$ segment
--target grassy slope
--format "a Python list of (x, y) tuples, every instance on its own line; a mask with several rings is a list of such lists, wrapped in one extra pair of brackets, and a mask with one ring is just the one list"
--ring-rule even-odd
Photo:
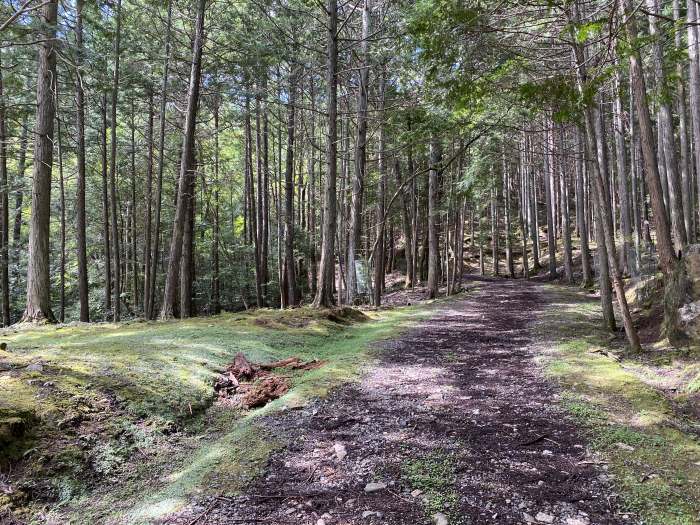
[(610, 342), (598, 328), (600, 316), (599, 302), (584, 298), (579, 291), (551, 287), (549, 291), (552, 301), (540, 326), (545, 335), (555, 341), (554, 350), (547, 358), (549, 372), (564, 388), (563, 404), (576, 419), (590, 431), (593, 448), (607, 464), (621, 493), (623, 506), (645, 523), (663, 525), (700, 523), (700, 443), (690, 431), (688, 424), (675, 414), (669, 401), (655, 389), (644, 382), (626, 365), (595, 351), (599, 349), (610, 350)]
[[(40, 510), (35, 498), (57, 499), (60, 505), (48, 504), (49, 514), (66, 523), (143, 523), (179, 508), (193, 492), (233, 493), (248, 482), (278, 443), (261, 433), (254, 420), (269, 412), (303, 405), (309, 398), (324, 395), (329, 388), (354, 378), (360, 365), (369, 358), (368, 345), (411, 323), (421, 313), (411, 308), (373, 313), (371, 322), (353, 323), (329, 319), (327, 314), (303, 308), (289, 312), (264, 310), (251, 314), (233, 314), (183, 321), (90, 326), (47, 327), (5, 333), (2, 340), (8, 343), (8, 352), (0, 352), (0, 363), (14, 367), (0, 374), (0, 420), (19, 417), (42, 422), (33, 426), (33, 447), (20, 464), (21, 480), (15, 480), (14, 504), (27, 505), (27, 516)], [(245, 412), (213, 406), (212, 379), (240, 350), (252, 361), (264, 362), (292, 356), (327, 360), (325, 367), (293, 376), (293, 387), (287, 395), (263, 408)], [(27, 371), (27, 364), (42, 363), (43, 371)], [(22, 501), (22, 494), (34, 494), (34, 502)], [(0, 496), (0, 508), (12, 498)]]

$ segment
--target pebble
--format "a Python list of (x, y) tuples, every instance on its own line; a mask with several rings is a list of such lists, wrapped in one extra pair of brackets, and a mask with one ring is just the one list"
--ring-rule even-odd
[(347, 455), (347, 451), (345, 446), (343, 444), (339, 443), (335, 443), (333, 447), (334, 451), (335, 454), (339, 461), (343, 461)]
[(636, 449), (635, 448), (625, 443), (619, 442), (615, 444), (619, 449), (627, 451), (633, 451)]
[(448, 521), (446, 515), (442, 513), (439, 512), (432, 515), (435, 525), (448, 525)]
[(523, 517), (524, 521), (528, 523), (532, 523), (535, 522), (535, 518), (531, 515), (527, 513), (523, 513)]
[(43, 365), (39, 363), (32, 363), (26, 367), (26, 370), (29, 371), (39, 372), (43, 372)]
[(538, 513), (535, 517), (536, 520), (543, 523), (547, 523), (550, 524), (554, 522), (554, 516), (551, 515), (543, 512), (538, 512)]
[(365, 493), (372, 493), (377, 492), (383, 490), (387, 488), (387, 484), (385, 483), (367, 483), (364, 489)]
[(414, 498), (416, 498), (422, 494), (423, 492), (423, 491), (419, 489), (416, 489), (411, 492), (411, 496)]
[(566, 525), (589, 525), (590, 521), (586, 518), (580, 517), (570, 517), (565, 520)]

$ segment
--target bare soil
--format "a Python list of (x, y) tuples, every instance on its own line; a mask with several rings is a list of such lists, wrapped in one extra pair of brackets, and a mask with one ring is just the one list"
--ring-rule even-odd
[[(587, 450), (585, 436), (557, 405), (557, 388), (545, 378), (535, 359), (543, 341), (537, 341), (532, 328), (547, 300), (538, 283), (497, 280), (483, 283), (458, 300), (434, 303), (431, 317), (405, 333), (383, 343), (383, 351), (357, 384), (344, 385), (327, 398), (300, 410), (291, 410), (264, 420), (270, 433), (284, 438), (288, 446), (272, 456), (265, 471), (244, 495), (201, 498), (163, 522), (181, 525), (247, 523), (337, 525), (360, 524), (438, 524), (438, 511), (452, 524), (477, 524), (552, 523), (573, 525), (625, 523), (616, 510), (616, 497), (604, 469)], [(377, 491), (367, 492), (368, 483), (379, 483)]]

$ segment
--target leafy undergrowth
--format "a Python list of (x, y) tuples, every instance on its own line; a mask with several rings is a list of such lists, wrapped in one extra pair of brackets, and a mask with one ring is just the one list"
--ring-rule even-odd
[(556, 343), (548, 359), (548, 371), (563, 387), (562, 403), (572, 416), (591, 433), (591, 448), (606, 462), (621, 496), (623, 509), (634, 515), (638, 521), (649, 524), (692, 524), (700, 522), (700, 443), (693, 431), (694, 422), (682, 417), (675, 411), (671, 401), (658, 390), (640, 378), (626, 361), (618, 361), (613, 354), (621, 349), (599, 330), (600, 317), (599, 302), (577, 291), (551, 287), (549, 291), (552, 301), (545, 313), (541, 325), (545, 338)]
[[(178, 509), (193, 493), (230, 494), (242, 489), (256, 474), (278, 444), (271, 436), (263, 435), (255, 420), (274, 411), (294, 409), (343, 382), (353, 380), (360, 365), (370, 357), (369, 344), (409, 324), (420, 314), (414, 307), (363, 314), (351, 309), (324, 311), (302, 308), (288, 311), (267, 310), (169, 322), (135, 322), (119, 324), (49, 326), (3, 332), (2, 337), (8, 348), (0, 351), (0, 515), (10, 509), (21, 519), (66, 523), (147, 523)], [(326, 362), (320, 369), (291, 372), (292, 387), (286, 395), (259, 409), (248, 411), (215, 405), (214, 380), (239, 351), (254, 362), (269, 362), (297, 355), (303, 360), (317, 359)]]

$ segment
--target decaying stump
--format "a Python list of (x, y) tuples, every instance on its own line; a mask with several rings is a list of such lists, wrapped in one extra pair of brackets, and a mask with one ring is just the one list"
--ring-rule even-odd
[(220, 401), (247, 409), (261, 407), (285, 394), (290, 388), (289, 378), (275, 374), (271, 371), (278, 369), (299, 370), (311, 370), (322, 366), (325, 362), (316, 360), (305, 362), (298, 357), (293, 357), (264, 364), (252, 363), (248, 361), (244, 354), (240, 352), (235, 356), (233, 361), (215, 381), (214, 388), (218, 395)]

